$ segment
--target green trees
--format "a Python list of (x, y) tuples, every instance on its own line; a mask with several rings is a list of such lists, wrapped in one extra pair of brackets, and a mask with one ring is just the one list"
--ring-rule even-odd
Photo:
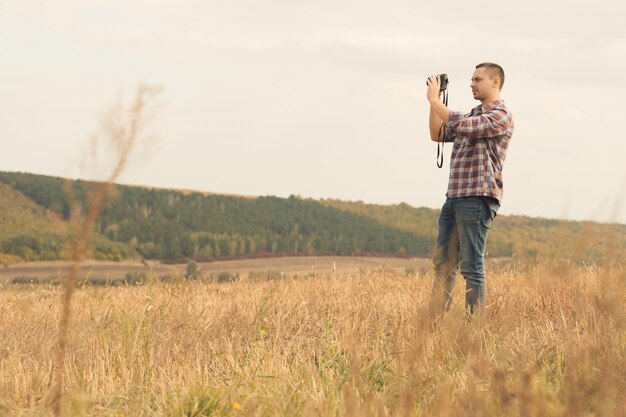
[[(134, 250), (146, 258), (171, 259), (189, 258), (206, 260), (210, 259), (285, 254), (298, 255), (327, 254), (346, 255), (364, 253), (374, 253), (426, 255), (434, 242), (409, 231), (381, 224), (376, 220), (363, 215), (292, 196), (286, 199), (274, 197), (242, 198), (218, 195), (186, 194), (180, 192), (123, 186), (117, 186), (118, 198), (108, 204), (102, 212), (97, 230), (110, 241), (126, 245), (127, 251), (107, 249), (107, 258), (125, 256)], [(66, 191), (69, 187), (75, 199), (82, 200), (94, 184), (82, 181), (67, 182), (63, 179), (31, 174), (0, 172), (0, 180), (34, 200), (40, 205), (64, 217), (68, 215)]]
[[(279, 255), (351, 255), (380, 254), (410, 256), (429, 256), (435, 244), (439, 210), (412, 207), (406, 204), (387, 206), (332, 200), (319, 201), (291, 196), (287, 199), (274, 197), (245, 198), (124, 186), (118, 185), (117, 198), (108, 202), (101, 215), (92, 244), (94, 258), (117, 260), (139, 255), (148, 259), (178, 260), (191, 259), (198, 261), (239, 257)], [(58, 259), (63, 256), (63, 229), (51, 227), (53, 217), (68, 218), (67, 189), (74, 197), (82, 202), (94, 183), (21, 173), (0, 172), (0, 193), (4, 192), (8, 197), (0, 200), (0, 236), (0, 252), (31, 260), (44, 259)], [(589, 229), (575, 223), (515, 216), (498, 216), (491, 231), (487, 251), (490, 256), (553, 256), (558, 250), (567, 253), (569, 246), (558, 243), (561, 236), (589, 236)], [(588, 243), (596, 249), (585, 251), (574, 244), (571, 250), (595, 256), (607, 245), (617, 248), (615, 256), (622, 256), (626, 247), (626, 225), (597, 225), (600, 229), (612, 227), (611, 233), (600, 232)], [(20, 227), (7, 226), (20, 219)], [(606, 241), (612, 235), (614, 242)]]

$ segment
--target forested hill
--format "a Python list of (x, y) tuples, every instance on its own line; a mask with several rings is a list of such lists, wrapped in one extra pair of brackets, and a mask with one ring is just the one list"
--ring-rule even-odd
[[(194, 259), (200, 261), (234, 257), (325, 254), (344, 255), (372, 254), (406, 256), (430, 256), (436, 238), (438, 210), (412, 207), (405, 204), (384, 206), (342, 201), (268, 197), (248, 198), (116, 185), (116, 199), (109, 203), (99, 219), (92, 243), (93, 256), (102, 259), (122, 259), (132, 257), (168, 260)], [(0, 197), (3, 213), (0, 217), (0, 258), (12, 260), (39, 260), (63, 258), (64, 226), (71, 215), (66, 191), (71, 188), (73, 197), (84, 204), (88, 190), (97, 184), (26, 173), (0, 172)], [(622, 256), (626, 247), (626, 226), (498, 216), (491, 233), (488, 251), (490, 256), (574, 256), (597, 260)]]

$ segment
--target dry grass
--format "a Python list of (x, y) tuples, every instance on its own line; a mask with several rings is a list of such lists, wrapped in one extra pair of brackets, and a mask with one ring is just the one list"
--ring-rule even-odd
[[(454, 309), (436, 324), (428, 319), (427, 308), (432, 276), (417, 278), (379, 269), (361, 273), (304, 279), (218, 284), (188, 281), (121, 288), (84, 288), (74, 293), (73, 314), (64, 367), (69, 415), (110, 416), (528, 416), (617, 416), (626, 414), (626, 270), (621, 266), (610, 268), (537, 266), (493, 271), (489, 277), (488, 309), (485, 318), (465, 323), (458, 287)], [(44, 400), (53, 383), (58, 307), (63, 297), (61, 288), (8, 286), (0, 289), (0, 415), (38, 416), (46, 413)]]
[(68, 340), (72, 317), (72, 301), (80, 276), (80, 266), (87, 256), (87, 245), (93, 232), (94, 225), (107, 201), (113, 197), (113, 184), (126, 167), (128, 159), (142, 137), (142, 132), (145, 128), (146, 109), (155, 95), (159, 92), (158, 88), (140, 84), (133, 102), (126, 109), (121, 100), (104, 115), (101, 124), (101, 132), (94, 135), (91, 141), (91, 164), (95, 166), (99, 165), (100, 152), (105, 149), (107, 156), (112, 158), (106, 166), (110, 171), (105, 182), (100, 183), (95, 189), (87, 191), (87, 203), (85, 208), (74, 195), (71, 181), (66, 182), (66, 192), (72, 211), (67, 244), (71, 262), (68, 276), (63, 279), (62, 283), (64, 287), (57, 341), (57, 358), (53, 372), (56, 374), (53, 388), (47, 392), (46, 402), (56, 416), (65, 416), (68, 398), (64, 389), (66, 372), (65, 368)]

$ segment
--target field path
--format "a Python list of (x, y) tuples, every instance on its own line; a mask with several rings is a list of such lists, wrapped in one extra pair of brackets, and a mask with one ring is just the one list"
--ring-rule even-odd
[[(348, 257), (316, 256), (318, 257), (289, 257), (254, 259), (221, 261), (198, 263), (201, 273), (208, 274), (218, 274), (222, 272), (245, 274), (255, 271), (276, 271), (293, 274), (322, 273), (330, 273), (334, 267), (336, 274), (354, 272), (360, 269), (385, 268), (398, 271), (410, 268), (416, 271), (422, 271), (429, 268), (430, 260), (421, 258)], [(109, 261), (90, 261), (84, 262), (81, 269), (81, 279), (87, 278), (96, 279), (115, 279), (124, 278), (127, 274), (140, 273), (151, 273), (158, 276), (185, 274), (187, 264), (168, 264), (152, 261), (145, 263), (134, 261), (113, 262)], [(69, 270), (70, 262), (64, 261), (52, 261), (48, 262), (29, 262), (10, 265), (0, 269), (0, 283), (7, 283), (13, 280), (31, 280), (42, 281), (57, 280), (66, 276)]]

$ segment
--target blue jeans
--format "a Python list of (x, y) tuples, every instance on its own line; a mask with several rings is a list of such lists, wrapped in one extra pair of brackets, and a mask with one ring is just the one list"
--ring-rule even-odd
[(433, 290), (433, 301), (444, 311), (449, 309), (452, 299), (452, 293), (455, 283), (457, 268), (461, 271), (466, 283), (465, 304), (467, 313), (471, 314), (479, 307), (484, 307), (486, 295), (486, 280), (484, 264), (485, 249), (489, 230), (492, 221), (495, 217), (500, 206), (497, 200), (486, 197), (464, 197), (462, 198), (447, 198), (442, 208), (439, 220), (439, 234), (433, 259), (435, 274), (435, 280)]

